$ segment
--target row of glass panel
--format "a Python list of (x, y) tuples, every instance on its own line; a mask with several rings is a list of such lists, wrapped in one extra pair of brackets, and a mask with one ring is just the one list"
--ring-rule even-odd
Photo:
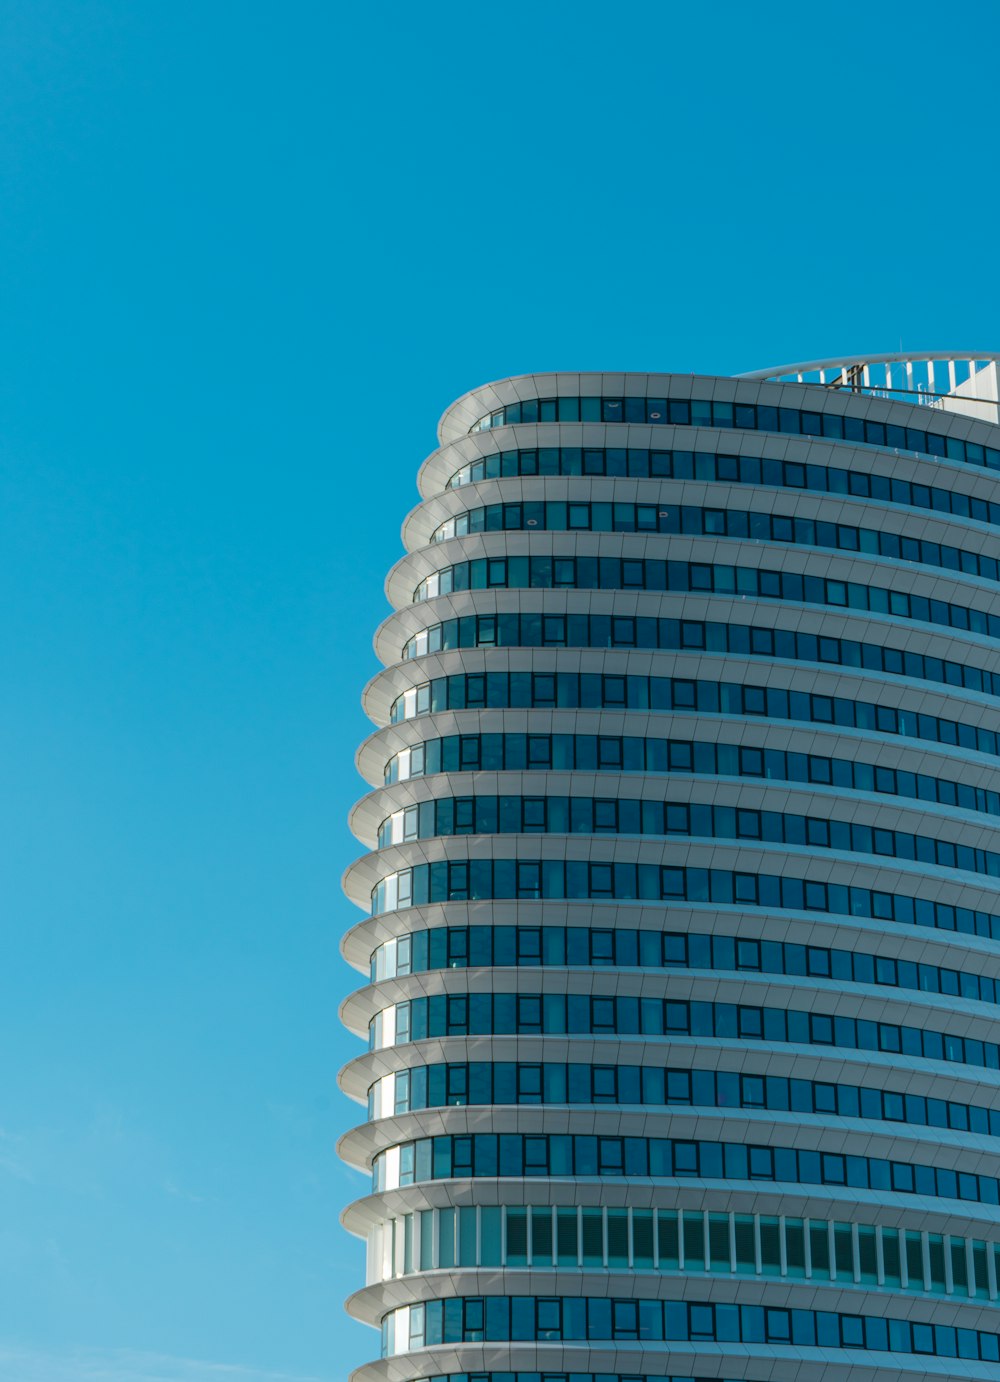
[(441, 1374), (417, 1378), (414, 1382), (739, 1382), (739, 1379), (712, 1379), (697, 1377), (673, 1375), (658, 1375), (655, 1379), (645, 1375), (602, 1372), (598, 1373), (574, 1371), (568, 1372), (547, 1368), (543, 1371), (481, 1371)]
[(803, 976), (955, 996), (995, 1004), (1000, 1003), (1000, 981), (986, 975), (853, 950), (706, 933), (608, 928), (503, 925), (499, 926), (439, 927), (409, 933), (377, 946), (370, 956), (370, 977), (372, 982), (433, 970), (466, 968), (562, 966), (692, 970)]
[[(434, 1180), (472, 1178), (606, 1177), (691, 1178), (833, 1185), (996, 1204), (996, 1180), (925, 1165), (749, 1144), (581, 1134), (478, 1133), (427, 1137), (387, 1147), (372, 1159), (372, 1189), (376, 1192)], [(895, 1121), (927, 1124), (932, 1113), (944, 1127), (952, 1110), (964, 1115), (952, 1125), (966, 1130), (989, 1120), (991, 1134), (997, 1135), (997, 1112), (868, 1088), (718, 1072), (719, 1087), (711, 1089), (712, 1071), (666, 1071), (665, 1078), (670, 1105), (734, 1106), (722, 1098), (729, 1083), (738, 1085), (741, 1106), (844, 1115), (858, 1118), (860, 1112), (868, 1122), (886, 1118), (887, 1101), (893, 1101)], [(627, 1097), (625, 1085), (653, 1072), (651, 1068), (624, 1067), (626, 1079), (608, 1082)], [(906, 1119), (899, 1110), (911, 1108), (911, 1102), (938, 1106), (924, 1109), (921, 1119)], [(599, 1067), (569, 1067), (590, 1074), (593, 1089)], [(700, 1086), (710, 1085), (708, 1097), (699, 1097)], [(686, 1083), (687, 1097), (673, 1097)]]
[(661, 1209), (560, 1207), (544, 1206), (449, 1207), (399, 1215), (372, 1226), (368, 1241), (368, 1283), (424, 1272), (458, 1268), (573, 1268), (748, 1275), (835, 1282), (996, 1301), (999, 1242), (865, 1224), (808, 1218)]
[(523, 771), (566, 771), (718, 776), (826, 786), (937, 803), (1000, 817), (1000, 792), (962, 782), (856, 760), (736, 744), (673, 739), (651, 736), (498, 733), (452, 735), (427, 740), (402, 750), (387, 761), (384, 771), (385, 786), (437, 773)]
[(540, 555), (477, 558), (444, 567), (420, 581), (413, 591), (413, 602), (423, 602), (454, 591), (473, 591), (489, 589), (570, 589), (671, 592), (735, 596), (887, 614), (899, 619), (969, 631), (982, 637), (1000, 638), (1000, 616), (984, 610), (869, 583), (723, 563), (615, 557)]
[(379, 848), (430, 838), (474, 835), (543, 834), (737, 840), (789, 845), (899, 859), (1000, 878), (1000, 852), (905, 831), (821, 817), (759, 809), (651, 799), (550, 796), (481, 795), (431, 799), (392, 813), (379, 824), (377, 839)]
[(834, 494), (931, 511), (1000, 526), (1000, 503), (970, 495), (960, 490), (935, 487), (899, 477), (777, 458), (698, 451), (607, 448), (550, 447), (495, 452), (462, 466), (447, 482), (448, 489), (482, 481), (523, 476), (620, 477), (689, 480)]
[(546, 900), (576, 899), (627, 901), (641, 900), (761, 907), (770, 910), (810, 911), (919, 925), (1000, 939), (1000, 915), (957, 907), (925, 897), (770, 874), (622, 862), (577, 860), (475, 859), (441, 861), (396, 871), (383, 878), (372, 891), (372, 914), (438, 903), (501, 899)]
[(986, 668), (868, 642), (739, 623), (609, 615), (522, 613), (466, 615), (422, 628), (402, 645), (402, 660), (412, 660), (431, 653), (471, 647), (590, 647), (721, 653), (858, 668), (962, 688), (991, 695), (1000, 695), (1000, 674)]
[[(451, 1298), (398, 1307), (382, 1318), (382, 1356), (391, 1356), (436, 1345), (517, 1340), (551, 1342), (686, 1342), (762, 1344), (828, 1349), (837, 1348), (998, 1362), (1000, 1358), (1000, 1335), (994, 1330), (987, 1332), (881, 1316), (693, 1301), (615, 1299), (604, 1297), (479, 1296)], [(818, 1369), (829, 1360), (821, 1356)]]
[(549, 501), (545, 500), (494, 503), (452, 516), (433, 531), (430, 541), (436, 543), (471, 534), (521, 530), (580, 531), (710, 536), (841, 550), (921, 564), (994, 581), (1000, 580), (1000, 559), (945, 544), (856, 525), (750, 510), (658, 503)]
[(435, 1037), (491, 1035), (549, 1036), (556, 1035), (679, 1037), (833, 1047), (844, 1050), (877, 1051), (1000, 1071), (1000, 1044), (935, 1029), (782, 1007), (613, 995), (546, 993), (488, 993), (435, 994), (401, 1002), (380, 1010), (369, 1023), (369, 1050), (383, 1049)]
[(444, 710), (509, 708), (641, 710), (677, 713), (720, 714), (860, 729), (958, 747), (1000, 758), (1000, 734), (990, 728), (850, 697), (835, 696), (713, 680), (599, 673), (498, 671), (483, 673), (458, 673), (420, 683), (399, 694), (390, 707), (391, 724)]
[[(1000, 450), (943, 433), (884, 423), (838, 412), (777, 408), (768, 405), (672, 398), (632, 397), (561, 397), (557, 399), (526, 400), (486, 414), (469, 428), (470, 433), (521, 423), (558, 422), (650, 423), (654, 425), (701, 426), (823, 437), (895, 450), (904, 450), (1000, 470)], [(816, 403), (827, 402), (821, 392)]]

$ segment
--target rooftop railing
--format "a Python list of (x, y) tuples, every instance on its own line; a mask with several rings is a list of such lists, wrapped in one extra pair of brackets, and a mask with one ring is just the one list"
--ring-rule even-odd
[[(968, 411), (962, 404), (977, 404), (998, 411), (998, 364), (1000, 353), (919, 352), (847, 357), (797, 363), (741, 374), (738, 378), (766, 381), (804, 383), (955, 411)], [(980, 408), (968, 409), (978, 416), (987, 414)]]

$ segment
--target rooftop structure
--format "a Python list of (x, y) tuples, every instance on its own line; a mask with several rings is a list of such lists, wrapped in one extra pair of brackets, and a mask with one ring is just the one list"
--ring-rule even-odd
[(1000, 357), (997, 353), (920, 352), (870, 356), (857, 356), (792, 364), (765, 371), (752, 371), (738, 378), (786, 382), (813, 383), (831, 389), (845, 390), (880, 398), (892, 398), (959, 413), (996, 423), (1000, 421), (997, 367)]

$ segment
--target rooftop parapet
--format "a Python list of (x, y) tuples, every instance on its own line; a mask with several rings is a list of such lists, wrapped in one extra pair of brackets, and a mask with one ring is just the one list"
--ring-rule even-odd
[(999, 352), (908, 352), (879, 355), (863, 355), (795, 363), (770, 369), (747, 372), (735, 377), (750, 380), (806, 383), (833, 390), (842, 390), (922, 405), (995, 423), (1000, 422), (1000, 390), (998, 386)]

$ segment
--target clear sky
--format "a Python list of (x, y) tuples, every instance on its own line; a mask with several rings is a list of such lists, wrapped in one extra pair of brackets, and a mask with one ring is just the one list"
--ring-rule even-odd
[(346, 1319), (341, 1301), (362, 1280), (363, 1249), (338, 1227), (339, 1209), (364, 1183), (335, 1160), (334, 1138), (362, 1113), (336, 1092), (336, 1069), (361, 1047), (337, 1028), (337, 1002), (358, 979), (338, 958), (338, 935), (360, 915), (339, 895), (339, 874), (359, 848), (346, 832), (345, 813), (363, 789), (352, 756), (367, 728), (358, 695), (375, 668), (370, 635), (386, 611), (382, 587), (441, 410), (472, 385), (508, 374), (555, 367), (730, 372), (854, 350), (997, 348), (997, 6), (672, 4), (336, 5), (327, 0), (5, 0), (0, 5), (0, 922), (0, 1381), (5, 1382), (336, 1382), (377, 1349), (377, 1337)]

